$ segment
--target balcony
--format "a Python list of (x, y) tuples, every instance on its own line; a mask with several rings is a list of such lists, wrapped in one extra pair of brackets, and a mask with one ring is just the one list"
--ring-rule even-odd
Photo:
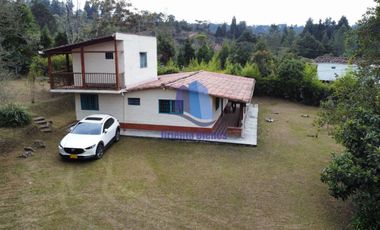
[(83, 74), (79, 72), (52, 72), (50, 80), (51, 89), (81, 89), (104, 90), (119, 90), (125, 88), (124, 77), (124, 73), (120, 73), (117, 75), (114, 73), (87, 73)]

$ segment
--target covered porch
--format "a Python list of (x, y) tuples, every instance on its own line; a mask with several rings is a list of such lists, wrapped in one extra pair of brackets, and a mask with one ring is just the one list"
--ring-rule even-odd
[[(139, 130), (135, 129), (122, 129), (121, 133), (124, 135), (134, 137), (144, 137), (153, 138), (168, 139), (190, 141), (195, 141), (217, 143), (221, 143), (241, 145), (250, 146), (257, 146), (257, 139), (258, 105), (256, 104), (247, 104), (246, 108), (245, 106), (246, 114), (245, 119), (241, 120), (242, 124), (241, 127), (235, 127), (241, 129), (241, 135), (226, 135), (228, 136), (220, 135), (204, 135), (200, 136), (194, 135), (173, 135), (172, 137), (164, 136), (162, 131)], [(231, 116), (227, 116), (224, 121), (236, 121), (231, 117), (235, 117), (237, 113), (232, 113)], [(234, 126), (219, 126), (219, 128), (224, 127), (223, 129), (227, 130), (228, 127), (232, 127)]]
[[(60, 89), (64, 90), (77, 89), (106, 90), (119, 90), (125, 88), (124, 73), (120, 71), (119, 60), (120, 51), (118, 50), (117, 39), (113, 36), (107, 36), (109, 37), (100, 38), (74, 44), (62, 46), (50, 49), (44, 51), (44, 55), (47, 56), (48, 62), (48, 75), (51, 89)], [(93, 57), (95, 57), (99, 57), (99, 55), (106, 59), (114, 59), (112, 60), (106, 60), (96, 63), (95, 64), (99, 67), (96, 72), (93, 68), (87, 66), (89, 63), (94, 65)], [(101, 43), (112, 44), (111, 48), (102, 50), (98, 49), (91, 49), (87, 47), (93, 46)], [(65, 56), (65, 65), (60, 65), (59, 69), (54, 68), (54, 57), (58, 57), (59, 55), (62, 63), (62, 57)], [(114, 67), (101, 69), (103, 65), (108, 65), (113, 62), (113, 66)]]
[(241, 137), (244, 127), (245, 120), (247, 113), (248, 108), (246, 103), (239, 102), (233, 101), (228, 101), (227, 105), (226, 106), (222, 112), (221, 116), (216, 125), (215, 124), (214, 132), (227, 134), (226, 135), (229, 137)]

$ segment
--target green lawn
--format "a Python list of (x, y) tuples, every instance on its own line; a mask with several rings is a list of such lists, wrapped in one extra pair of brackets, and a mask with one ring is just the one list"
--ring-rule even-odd
[[(109, 149), (103, 159), (98, 161), (78, 162), (61, 161), (57, 153), (57, 143), (65, 135), (64, 126), (75, 118), (71, 97), (63, 99), (57, 97), (35, 106), (31, 106), (30, 110), (39, 115), (43, 115), (52, 120), (55, 128), (53, 134), (30, 134), (32, 127), (14, 130), (0, 129), (0, 228), (58, 228), (71, 229), (75, 228), (166, 229), (188, 228), (209, 229), (342, 229), (348, 224), (351, 212), (350, 204), (337, 201), (328, 195), (327, 187), (320, 182), (320, 172), (329, 160), (331, 152), (340, 149), (324, 130), (319, 134), (319, 138), (311, 138), (306, 135), (317, 133), (312, 124), (318, 109), (281, 100), (265, 98), (254, 98), (259, 104), (259, 134), (258, 147), (252, 147), (171, 141), (137, 138), (123, 138)], [(23, 146), (30, 145), (33, 140), (38, 138), (46, 140), (49, 148), (37, 152), (33, 157), (26, 159), (16, 158), (21, 152)], [(264, 118), (270, 116), (275, 119), (275, 123), (265, 123)], [(312, 118), (302, 118), (300, 114), (310, 114)]]

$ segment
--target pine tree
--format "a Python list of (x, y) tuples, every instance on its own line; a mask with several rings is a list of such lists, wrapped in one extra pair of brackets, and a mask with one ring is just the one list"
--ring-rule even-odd
[(40, 45), (45, 49), (50, 48), (52, 46), (53, 42), (52, 38), (51, 38), (49, 30), (47, 26), (45, 26), (41, 32), (40, 39)]
[(68, 44), (68, 40), (65, 32), (58, 32), (54, 39), (54, 45), (56, 46), (60, 46)]
[(229, 33), (230, 37), (230, 38), (235, 39), (237, 36), (237, 28), (236, 19), (235, 15), (232, 19), (232, 20)]

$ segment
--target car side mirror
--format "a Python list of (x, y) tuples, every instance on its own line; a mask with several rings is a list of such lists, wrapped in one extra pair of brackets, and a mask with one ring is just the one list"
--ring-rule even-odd
[(108, 131), (110, 130), (106, 129), (105, 128), (104, 133), (108, 133)]

